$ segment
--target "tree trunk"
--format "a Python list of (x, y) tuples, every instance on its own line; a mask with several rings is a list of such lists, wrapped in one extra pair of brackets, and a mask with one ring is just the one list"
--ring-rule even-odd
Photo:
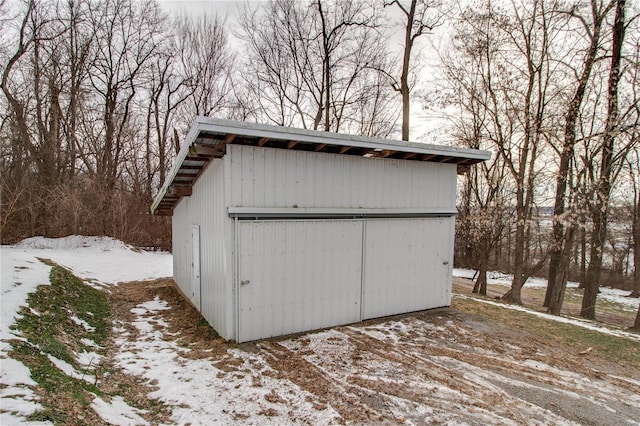
[[(329, 37), (330, 37), (327, 31), (327, 26), (324, 13), (322, 7), (322, 1), (318, 0), (317, 4), (322, 26), (323, 48), (323, 76), (325, 93), (324, 91), (324, 126), (323, 130), (328, 131), (330, 130), (330, 111), (331, 89), (330, 91), (331, 79)], [(338, 132), (338, 129), (334, 130)]]
[(473, 293), (476, 293), (485, 296), (487, 295), (487, 274), (489, 258), (489, 245), (485, 239), (480, 247), (478, 270), (478, 274), (474, 288)]
[(486, 261), (483, 261), (480, 265), (480, 269), (479, 269), (477, 282), (479, 289), (478, 294), (485, 296), (487, 295), (487, 265)]
[(516, 223), (513, 271), (514, 277), (510, 291), (503, 296), (502, 299), (517, 304), (522, 304), (521, 295), (521, 289), (524, 285), (525, 263), (525, 234), (526, 212), (524, 204), (524, 190), (519, 184), (520, 188), (516, 192), (517, 201), (516, 210), (517, 208)]
[(590, 46), (584, 60), (584, 65), (575, 91), (567, 110), (565, 121), (563, 148), (560, 157), (560, 163), (556, 180), (556, 190), (553, 217), (553, 229), (550, 256), (547, 291), (545, 297), (545, 307), (550, 303), (553, 288), (556, 284), (562, 259), (562, 248), (565, 237), (565, 227), (563, 221), (565, 210), (565, 201), (567, 190), (567, 182), (570, 172), (570, 166), (574, 153), (574, 147), (576, 139), (576, 124), (591, 72), (596, 58), (602, 24), (607, 11), (598, 11), (594, 0), (592, 0), (593, 24), (590, 40)]
[(559, 315), (561, 312), (568, 278), (570, 262), (570, 255), (573, 245), (575, 233), (575, 227), (571, 226), (567, 233), (567, 241), (565, 241), (565, 245), (559, 269), (561, 280), (554, 285), (551, 292), (549, 303), (549, 313), (555, 315)]
[(633, 290), (630, 297), (640, 297), (640, 190), (638, 190), (634, 205), (634, 214), (632, 232), (633, 242), (634, 276), (633, 283), (634, 281)]
[(581, 313), (581, 317), (595, 320), (595, 306), (601, 278), (603, 262), (603, 253), (607, 232), (608, 210), (611, 190), (613, 169), (613, 153), (616, 129), (618, 125), (618, 85), (620, 73), (621, 53), (625, 30), (625, 0), (617, 0), (613, 31), (611, 64), (608, 85), (608, 110), (606, 126), (602, 146), (602, 157), (600, 175), (595, 193), (595, 201), (591, 210), (594, 229), (593, 233), (589, 264), (587, 271)]

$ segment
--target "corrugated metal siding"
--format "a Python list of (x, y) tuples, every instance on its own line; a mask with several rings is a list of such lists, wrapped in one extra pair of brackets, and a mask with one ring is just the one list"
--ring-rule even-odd
[(190, 240), (190, 221), (187, 207), (188, 199), (185, 198), (175, 207), (172, 218), (172, 243), (173, 265), (173, 274), (174, 280), (184, 295), (189, 294), (189, 290), (191, 285), (190, 280), (191, 251)]
[[(223, 338), (233, 339), (232, 265), (230, 231), (233, 223), (227, 214), (225, 201), (224, 160), (214, 160), (204, 172), (194, 186), (191, 197), (184, 197), (175, 209), (173, 219), (174, 267), (174, 279), (185, 295), (191, 298), (191, 244), (190, 225), (198, 225), (200, 229), (200, 238), (201, 298), (200, 303), (202, 315)], [(195, 305), (197, 300), (191, 300)]]
[(408, 219), (373, 219), (365, 221), (363, 305), (363, 319), (367, 319), (450, 305), (453, 226), (455, 218), (450, 218)]
[(258, 207), (374, 208), (412, 208), (455, 209), (456, 183), (456, 164), (434, 163), (388, 159), (374, 159), (354, 156), (232, 145), (227, 147), (232, 179), (229, 206)]
[(362, 243), (362, 221), (349, 220), (316, 221), (312, 220), (297, 220), (293, 221), (252, 221), (239, 223), (239, 280), (240, 284), (239, 307), (239, 331), (238, 340), (241, 342), (359, 321), (360, 317)]
[[(174, 277), (185, 295), (189, 295), (191, 286), (191, 247), (190, 224), (200, 226), (201, 254), (201, 312), (223, 338), (245, 341), (358, 321), (364, 319), (450, 304), (450, 285), (454, 218), (422, 219), (296, 220), (239, 221), (237, 230), (227, 211), (228, 206), (277, 208), (298, 207), (321, 208), (418, 209), (455, 210), (456, 165), (333, 155), (329, 154), (229, 145), (226, 157), (211, 163), (194, 186), (192, 195), (184, 198), (175, 208), (173, 219)], [(234, 284), (249, 280), (249, 284), (242, 285), (235, 294)], [(442, 265), (446, 257), (450, 265)]]

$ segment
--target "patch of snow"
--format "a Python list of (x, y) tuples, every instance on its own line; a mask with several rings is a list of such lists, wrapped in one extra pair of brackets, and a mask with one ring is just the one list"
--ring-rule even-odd
[(318, 401), (315, 396), (301, 389), (287, 379), (278, 379), (267, 373), (272, 370), (262, 357), (237, 350), (228, 350), (228, 357), (239, 360), (239, 364), (231, 372), (217, 369), (209, 359), (186, 359), (180, 354), (184, 351), (175, 341), (168, 339), (158, 318), (154, 313), (167, 307), (166, 302), (157, 299), (137, 306), (134, 312), (137, 316), (134, 323), (141, 335), (133, 341), (123, 335), (116, 341), (121, 351), (116, 357), (117, 364), (127, 373), (144, 378), (158, 388), (150, 396), (172, 406), (172, 421), (178, 424), (229, 424), (249, 419), (253, 423), (285, 424), (291, 422), (290, 416), (309, 424), (331, 424), (340, 416), (330, 407), (316, 408), (313, 403)]
[(169, 305), (166, 301), (162, 300), (156, 295), (153, 300), (140, 304), (137, 308), (133, 308), (131, 312), (137, 313), (133, 310), (140, 311), (143, 315), (145, 312), (156, 313), (159, 311), (171, 309)]
[[(164, 253), (139, 251), (113, 238), (97, 237), (71, 236), (64, 238), (52, 239), (40, 237), (26, 239), (14, 246), (1, 246), (0, 251), (1, 268), (0, 283), (0, 373), (1, 383), (6, 386), (0, 389), (3, 411), (0, 415), (0, 425), (16, 425), (26, 422), (25, 417), (42, 407), (36, 403), (36, 397), (31, 388), (37, 385), (30, 379), (30, 372), (23, 364), (8, 357), (11, 347), (8, 340), (24, 340), (9, 328), (19, 316), (17, 312), (21, 306), (25, 306), (27, 297), (40, 284), (48, 285), (51, 267), (41, 262), (38, 258), (49, 259), (67, 268), (84, 280), (92, 280), (100, 284), (114, 284), (121, 281), (143, 280), (172, 276), (172, 257), (170, 253)], [(74, 316), (72, 320), (92, 332), (92, 327), (84, 321)], [(83, 344), (90, 347), (99, 347), (89, 339), (82, 339)], [(77, 377), (83, 377), (66, 363), (68, 372)], [(84, 362), (86, 355), (80, 354), (79, 363)], [(93, 382), (93, 377), (85, 375), (83, 379)], [(18, 401), (12, 396), (23, 395)]]
[(0, 284), (1, 297), (0, 324), (0, 337), (3, 341), (11, 338), (15, 335), (9, 328), (13, 323), (19, 309), (23, 305), (24, 305), (29, 294), (35, 290), (37, 286), (42, 284), (46, 285), (49, 284), (49, 279), (50, 267), (37, 259), (36, 255), (7, 247), (3, 246), (0, 250), (1, 267)]
[[(26, 422), (26, 417), (31, 414), (43, 408), (37, 401), (37, 397), (33, 390), (37, 384), (31, 379), (29, 370), (20, 362), (4, 356), (0, 360), (0, 382), (3, 386), (0, 389), (0, 408), (2, 412), (0, 415), (0, 425), (35, 424), (32, 422)], [(42, 422), (38, 424), (52, 424), (48, 422)]]
[(387, 327), (373, 326), (368, 327), (358, 328), (352, 327), (352, 329), (367, 335), (377, 340), (394, 344), (400, 339), (400, 336), (394, 332), (390, 332)]
[(620, 305), (624, 309), (630, 311), (637, 311), (640, 303), (640, 298), (632, 298), (628, 297), (631, 293), (631, 291), (624, 290), (607, 287), (601, 287), (600, 292), (597, 297)]
[(77, 362), (81, 365), (88, 368), (93, 367), (101, 363), (102, 359), (102, 355), (98, 354), (94, 352), (84, 352), (80, 353), (76, 353), (75, 356)]
[(90, 325), (86, 322), (87, 321), (81, 319), (74, 315), (73, 315), (69, 318), (77, 325), (78, 325), (82, 326), (85, 330), (89, 332), (94, 332), (96, 328)]
[(80, 340), (82, 344), (88, 347), (91, 347), (100, 349), (102, 347), (97, 344), (97, 343), (90, 339), (84, 338), (83, 338)]
[[(54, 424), (47, 421), (28, 421), (24, 419), (24, 416), (17, 416), (7, 405), (7, 412), (0, 412), (0, 425), (15, 426), (21, 425), (36, 426), (50, 426)], [(5, 403), (3, 399), (2, 407), (3, 411), (5, 408)], [(38, 408), (34, 408), (34, 413)]]
[(453, 297), (463, 299), (471, 300), (500, 307), (507, 309), (524, 312), (546, 319), (559, 322), (570, 324), (591, 330), (618, 337), (628, 338), (633, 340), (640, 341), (640, 335), (613, 328), (613, 326), (603, 326), (587, 320), (553, 315), (533, 310), (522, 306), (496, 302), (480, 298), (475, 298), (460, 294), (454, 294)]
[(96, 380), (94, 376), (77, 372), (74, 367), (66, 362), (55, 357), (50, 354), (46, 354), (51, 363), (64, 373), (66, 375), (75, 379), (83, 380), (91, 384), (95, 383), (95, 379)]
[[(404, 319), (402, 328), (408, 334), (394, 342), (385, 342), (393, 346), (380, 348), (360, 339), (365, 336), (378, 340), (379, 335), (371, 332), (371, 327), (347, 327), (310, 334), (279, 342), (283, 346), (324, 373), (340, 394), (351, 395), (354, 400), (373, 398), (384, 412), (391, 412), (399, 423), (418, 424), (518, 424), (499, 412), (495, 412), (482, 404), (481, 399), (488, 395), (493, 400), (497, 395), (507, 405), (527, 418), (536, 419), (533, 424), (570, 424), (549, 411), (516, 398), (510, 398), (506, 392), (487, 381), (477, 383), (459, 368), (447, 368), (438, 355), (421, 354), (421, 348), (415, 344), (416, 340), (433, 331), (423, 327), (423, 321)], [(353, 358), (356, 352), (355, 341), (377, 349), (367, 351), (358, 351), (358, 358)], [(381, 329), (394, 329), (394, 321), (380, 324)]]
[(28, 238), (21, 241), (15, 245), (16, 248), (25, 249), (34, 249), (71, 250), (83, 248), (97, 248), (103, 251), (108, 251), (114, 249), (132, 249), (132, 247), (114, 238), (102, 236), (86, 236), (72, 235), (67, 237), (57, 238), (47, 238), (39, 236)]
[(115, 284), (126, 281), (147, 280), (172, 276), (172, 257), (170, 253), (162, 252), (150, 252), (134, 249), (130, 246), (118, 240), (108, 237), (71, 236), (62, 238), (53, 239), (41, 237), (28, 238), (15, 245), (12, 249), (43, 258), (47, 258), (69, 269), (76, 275), (86, 281), (101, 284)]
[(150, 424), (139, 415), (147, 412), (143, 410), (132, 407), (125, 402), (121, 396), (116, 396), (112, 397), (110, 402), (106, 402), (97, 396), (96, 395), (91, 404), (91, 408), (99, 415), (101, 419), (110, 424), (115, 425), (127, 426), (140, 425), (147, 425)]
[(0, 397), (2, 401), (2, 412), (0, 416), (0, 424), (5, 425), (24, 424), (27, 416), (42, 408), (37, 402), (37, 398), (32, 389), (37, 384), (31, 379), (29, 369), (20, 362), (9, 357), (8, 354), (11, 350), (10, 340), (25, 340), (9, 328), (19, 316), (17, 312), (26, 302), (28, 295), (36, 289), (38, 285), (45, 285), (49, 284), (50, 267), (37, 259), (34, 254), (3, 246), (0, 250), (1, 273), (0, 280), (0, 380), (4, 387), (0, 388)]
[[(513, 275), (504, 273), (497, 271), (487, 271), (487, 278), (488, 284), (492, 284), (510, 287), (513, 280)], [(471, 269), (459, 268), (453, 268), (453, 276), (463, 278), (472, 279), (476, 271)], [(526, 282), (525, 286), (529, 287), (546, 288), (547, 284), (547, 280), (545, 278), (531, 277)], [(577, 288), (579, 283), (572, 282), (568, 282), (566, 287), (573, 288)]]
[(609, 376), (618, 380), (620, 380), (634, 385), (640, 388), (640, 381), (632, 379), (633, 378), (619, 376), (610, 374)]

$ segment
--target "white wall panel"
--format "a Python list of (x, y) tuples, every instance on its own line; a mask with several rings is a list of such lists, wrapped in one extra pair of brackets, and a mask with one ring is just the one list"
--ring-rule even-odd
[(242, 342), (359, 321), (360, 317), (362, 243), (362, 221), (347, 220), (316, 221), (312, 220), (292, 220), (288, 221), (244, 221), (239, 223), (239, 280), (240, 284), (239, 305), (239, 333), (238, 340)]
[[(174, 259), (174, 279), (182, 291), (194, 305), (201, 307), (201, 313), (220, 335), (231, 340), (234, 332), (233, 322), (232, 265), (230, 231), (233, 224), (226, 211), (225, 199), (224, 160), (214, 160), (203, 173), (193, 188), (191, 196), (183, 198), (174, 210), (173, 225)], [(200, 248), (201, 292), (199, 301), (192, 296), (191, 287), (191, 225), (200, 226)]]
[(184, 295), (189, 294), (191, 256), (190, 233), (189, 229), (190, 223), (187, 207), (187, 200), (185, 198), (175, 207), (172, 218), (172, 244), (173, 266), (173, 274), (174, 280)]
[(329, 208), (412, 208), (455, 209), (456, 181), (456, 165), (452, 164), (386, 159), (377, 159), (354, 156), (235, 145), (229, 145), (227, 153), (231, 180), (230, 207), (306, 207)]
[(454, 217), (448, 218), (402, 219), (373, 219), (365, 221), (363, 299), (363, 319), (367, 319), (445, 306), (450, 304), (453, 229)]

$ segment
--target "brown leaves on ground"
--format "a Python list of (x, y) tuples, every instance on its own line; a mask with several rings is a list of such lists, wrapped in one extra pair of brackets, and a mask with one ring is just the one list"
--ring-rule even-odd
[[(534, 418), (546, 423), (567, 420), (592, 424), (603, 424), (640, 417), (634, 395), (640, 394), (638, 372), (630, 373), (593, 354), (546, 339), (544, 335), (538, 335), (473, 314), (447, 309), (414, 313), (321, 331), (238, 345), (225, 342), (210, 328), (195, 309), (178, 292), (170, 279), (119, 284), (109, 296), (115, 321), (135, 338), (131, 309), (156, 297), (168, 303), (170, 309), (158, 313), (167, 324), (164, 335), (191, 350), (182, 355), (191, 359), (209, 359), (216, 368), (226, 372), (235, 370), (243, 361), (230, 355), (228, 349), (234, 348), (262, 357), (272, 369), (260, 373), (291, 382), (313, 395), (314, 408), (320, 411), (330, 406), (341, 416), (333, 422), (362, 424), (379, 423), (393, 424), (456, 421), (470, 423), (508, 423), (527, 424)], [(126, 386), (143, 399), (153, 389), (152, 385), (139, 383), (135, 377), (120, 375), (112, 377), (115, 386)], [(168, 408), (141, 399), (139, 406), (151, 411), (152, 422), (168, 422)], [(275, 390), (271, 390), (263, 398), (274, 405), (287, 400)], [(305, 422), (292, 412), (288, 413), (292, 422)], [(261, 386), (260, 376), (256, 376), (251, 386)], [(260, 414), (267, 418), (278, 413), (266, 411)], [(237, 418), (241, 422), (251, 419)]]

